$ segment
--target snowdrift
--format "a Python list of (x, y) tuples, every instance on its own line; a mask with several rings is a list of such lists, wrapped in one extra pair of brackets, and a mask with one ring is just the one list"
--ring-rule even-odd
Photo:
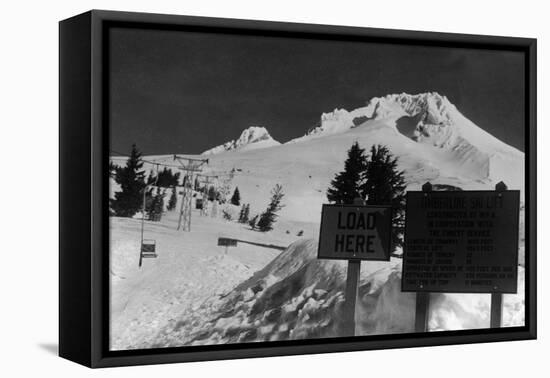
[[(174, 320), (157, 335), (153, 346), (160, 347), (302, 339), (337, 337), (342, 334), (342, 314), (347, 262), (331, 260), (320, 260), (316, 259), (317, 243), (312, 240), (300, 240), (291, 245), (264, 268), (226, 294), (206, 301), (189, 315)], [(356, 335), (368, 335), (414, 332), (415, 294), (401, 292), (401, 259), (394, 258), (389, 262), (363, 262), (356, 312)], [(433, 294), (429, 326), (431, 331), (485, 328), (489, 327), (489, 295), (467, 294)], [(524, 320), (523, 305), (523, 271), (520, 267), (520, 280), (519, 294), (505, 296), (504, 326), (523, 325)]]

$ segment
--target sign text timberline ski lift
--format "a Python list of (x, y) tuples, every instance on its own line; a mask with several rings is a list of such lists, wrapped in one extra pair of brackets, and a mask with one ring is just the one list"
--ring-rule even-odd
[(519, 191), (499, 191), (407, 192), (405, 243), (403, 260), (402, 291), (409, 291), (479, 293), (517, 293), (518, 238), (520, 197)]
[(391, 219), (392, 212), (391, 207), (383, 206), (355, 205), (334, 205), (324, 204), (322, 210), (318, 255), (318, 259), (372, 260), (389, 261), (390, 257), (391, 235)]

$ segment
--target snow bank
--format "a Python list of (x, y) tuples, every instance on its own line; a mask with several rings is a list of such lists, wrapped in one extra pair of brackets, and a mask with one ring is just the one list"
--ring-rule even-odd
[[(316, 259), (317, 243), (312, 240), (300, 240), (293, 244), (270, 263), (217, 302), (209, 301), (201, 306), (189, 317), (176, 320), (158, 334), (155, 344), (163, 346), (196, 345), (336, 337), (342, 335), (342, 315), (347, 262), (341, 261)], [(401, 292), (401, 259), (393, 259), (389, 262), (363, 262), (356, 311), (356, 335), (367, 335), (414, 332), (415, 294)], [(441, 294), (433, 296), (429, 326), (431, 331), (469, 329), (488, 327), (489, 308), (487, 295), (468, 294), (458, 295)], [(523, 287), (521, 283), (519, 294), (505, 297), (504, 326), (522, 325), (524, 320), (523, 307)]]

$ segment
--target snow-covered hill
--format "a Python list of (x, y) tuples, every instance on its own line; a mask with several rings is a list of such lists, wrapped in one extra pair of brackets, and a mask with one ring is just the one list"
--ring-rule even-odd
[[(510, 189), (518, 189), (524, 198), (524, 153), (502, 142), (479, 127), (462, 115), (459, 111), (446, 97), (436, 93), (424, 93), (415, 95), (397, 94), (371, 99), (366, 106), (350, 111), (342, 109), (322, 115), (320, 125), (301, 137), (283, 144), (273, 141), (263, 127), (247, 129), (237, 141), (232, 141), (209, 151), (209, 164), (204, 170), (214, 172), (227, 172), (235, 168), (236, 174), (232, 184), (239, 187), (243, 201), (251, 203), (252, 213), (261, 212), (265, 207), (271, 190), (275, 184), (281, 183), (286, 194), (281, 215), (289, 219), (311, 222), (319, 222), (321, 204), (326, 202), (326, 191), (334, 175), (342, 170), (347, 151), (356, 140), (367, 151), (374, 144), (386, 145), (399, 160), (400, 169), (404, 170), (409, 190), (417, 190), (427, 181), (436, 184), (452, 185), (467, 190), (491, 190), (498, 181), (504, 181)], [(173, 164), (173, 155), (148, 157), (169, 164)]]
[(230, 141), (210, 149), (202, 153), (202, 155), (208, 155), (221, 153), (230, 151), (258, 149), (275, 146), (280, 144), (278, 141), (274, 140), (264, 127), (257, 127), (253, 126), (248, 128), (243, 131), (238, 139)]

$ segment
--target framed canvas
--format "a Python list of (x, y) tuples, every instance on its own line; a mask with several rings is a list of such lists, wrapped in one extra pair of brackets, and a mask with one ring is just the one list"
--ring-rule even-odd
[(94, 10), (60, 22), (60, 184), (59, 355), (90, 367), (99, 367), (531, 339), (536, 337), (536, 40), (531, 39), (103, 11)]

